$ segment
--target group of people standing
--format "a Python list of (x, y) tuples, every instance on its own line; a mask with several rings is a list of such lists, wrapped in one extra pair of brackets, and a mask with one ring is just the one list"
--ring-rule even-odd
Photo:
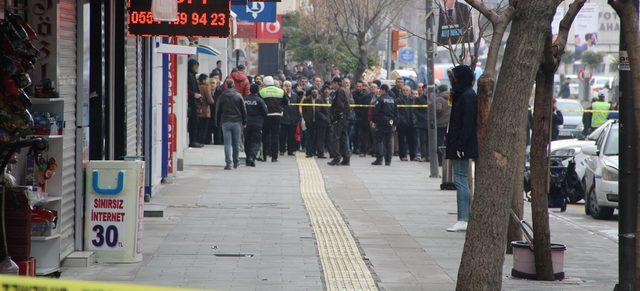
[(357, 81), (353, 87), (349, 78), (337, 76), (327, 82), (315, 75), (310, 83), (307, 75), (299, 74), (296, 80), (279, 72), (277, 80), (270, 76), (257, 76), (252, 79), (245, 74), (243, 66), (238, 66), (221, 82), (221, 64), (209, 75), (202, 74), (196, 77), (199, 63), (195, 60), (189, 60), (188, 124), (190, 147), (198, 147), (216, 140), (215, 136), (223, 135), (226, 171), (239, 167), (240, 144), (243, 139), (246, 156), (246, 166), (255, 167), (257, 160), (277, 162), (280, 155), (293, 155), (303, 149), (307, 158), (326, 159), (325, 152), (329, 151), (329, 166), (350, 165), (352, 152), (363, 157), (370, 155), (376, 157), (371, 165), (390, 165), (397, 143), (397, 153), (401, 161), (429, 161), (428, 142), (429, 128), (436, 127), (438, 147), (446, 144), (445, 158), (452, 160), (453, 174), (458, 193), (458, 223), (448, 231), (464, 231), (469, 217), (470, 194), (467, 179), (469, 160), (477, 157), (478, 153), (476, 128), (477, 102), (473, 86), (475, 77), (469, 66), (459, 66), (449, 71), (449, 77), (452, 82), (452, 91), (445, 86), (440, 86), (433, 98), (428, 97), (426, 86), (420, 85), (414, 89), (404, 83), (402, 78), (397, 79), (393, 88), (376, 80), (371, 82)]

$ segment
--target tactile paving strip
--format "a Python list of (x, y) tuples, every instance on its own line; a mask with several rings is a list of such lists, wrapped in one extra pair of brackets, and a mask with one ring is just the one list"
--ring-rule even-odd
[(371, 273), (365, 263), (354, 239), (345, 222), (326, 192), (324, 181), (320, 170), (314, 159), (305, 158), (303, 154), (297, 154), (297, 160), (299, 171), (302, 197), (309, 215), (316, 239), (320, 258), (324, 274), (325, 283), (328, 290), (378, 290)]

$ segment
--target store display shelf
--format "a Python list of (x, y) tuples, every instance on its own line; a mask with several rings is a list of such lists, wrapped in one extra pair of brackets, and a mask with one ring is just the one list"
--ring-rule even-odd
[(49, 268), (39, 269), (39, 267), (36, 271), (36, 275), (40, 276), (49, 275), (60, 271), (60, 267), (51, 267)]
[(51, 139), (62, 139), (63, 137), (63, 135), (30, 135), (33, 137), (41, 137)]
[(32, 241), (46, 241), (53, 240), (59, 238), (60, 238), (60, 234), (53, 234), (55, 235), (47, 236), (33, 236), (31, 237)]
[(40, 105), (41, 104), (45, 104), (43, 105), (49, 104), (61, 102), (63, 103), (64, 99), (62, 98), (32, 98), (30, 99), (32, 103), (32, 104), (36, 104)]
[(49, 203), (52, 202), (61, 201), (62, 197), (60, 196), (49, 196), (41, 202), (45, 203)]

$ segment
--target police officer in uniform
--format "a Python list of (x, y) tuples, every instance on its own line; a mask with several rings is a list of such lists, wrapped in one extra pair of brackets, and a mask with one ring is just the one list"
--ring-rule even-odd
[(252, 84), (250, 87), (250, 95), (244, 98), (244, 101), (247, 112), (247, 125), (244, 131), (244, 136), (246, 159), (246, 165), (248, 166), (255, 167), (255, 161), (262, 139), (262, 131), (264, 120), (267, 115), (267, 107), (264, 101), (258, 94), (260, 88), (258, 84)]
[(330, 138), (330, 154), (335, 158), (327, 164), (334, 166), (339, 165), (350, 165), (350, 155), (348, 135), (349, 115), (351, 110), (347, 92), (343, 89), (341, 79), (337, 77), (333, 79), (331, 86), (334, 91), (334, 94), (330, 109), (331, 120), (332, 126)]
[(381, 92), (380, 97), (377, 98), (372, 114), (373, 126), (376, 130), (377, 158), (371, 165), (382, 165), (383, 158), (384, 156), (385, 165), (390, 166), (393, 152), (392, 142), (393, 138), (393, 128), (398, 115), (398, 110), (394, 98), (389, 95), (389, 89), (388, 85), (382, 85), (380, 88)]
[(280, 138), (279, 139), (280, 132), (281, 120), (283, 116), (283, 109), (288, 105), (288, 101), (285, 97), (285, 91), (275, 86), (274, 77), (268, 76), (263, 79), (264, 88), (259, 91), (259, 95), (263, 98), (268, 110), (267, 116), (264, 123), (264, 136), (265, 134), (263, 149), (265, 160), (269, 154), (272, 158), (272, 162), (277, 162), (278, 158)]

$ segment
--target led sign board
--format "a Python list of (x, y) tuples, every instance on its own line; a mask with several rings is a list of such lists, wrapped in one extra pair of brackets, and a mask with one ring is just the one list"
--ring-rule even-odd
[(155, 20), (151, 11), (152, 0), (129, 0), (129, 35), (171, 36), (208, 37), (219, 37), (224, 38), (229, 37), (230, 31), (230, 0), (178, 0), (178, 17), (176, 21), (167, 22), (163, 22)]

